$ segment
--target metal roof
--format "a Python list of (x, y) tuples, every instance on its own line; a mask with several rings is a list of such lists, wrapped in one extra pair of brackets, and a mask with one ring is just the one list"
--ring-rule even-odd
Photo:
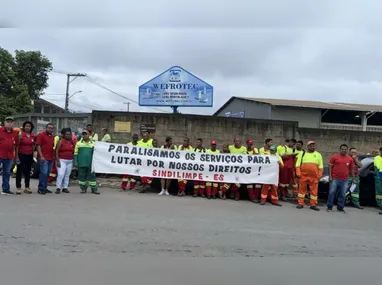
[(296, 100), (281, 99), (259, 98), (237, 97), (231, 97), (219, 110), (215, 112), (215, 116), (219, 112), (231, 102), (235, 99), (245, 100), (253, 102), (268, 104), (274, 106), (296, 107), (318, 109), (326, 109), (350, 111), (371, 112), (382, 112), (382, 105), (375, 105), (355, 104), (351, 103), (325, 102), (318, 101)]

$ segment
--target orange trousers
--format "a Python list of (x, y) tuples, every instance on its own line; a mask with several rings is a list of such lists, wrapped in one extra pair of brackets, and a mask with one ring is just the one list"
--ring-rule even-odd
[(262, 187), (262, 185), (258, 184), (252, 185), (254, 184), (249, 184), (247, 185), (248, 197), (250, 201), (257, 200), (259, 199), (260, 194)]
[(305, 177), (301, 177), (299, 180), (298, 202), (298, 204), (303, 206), (305, 203), (305, 196), (307, 193), (307, 187), (309, 184), (310, 192), (310, 206), (316, 206), (318, 203), (318, 180), (317, 178)]
[(152, 178), (148, 177), (141, 177), (141, 183), (144, 185), (151, 185), (151, 184), (153, 180)]
[(184, 192), (186, 190), (187, 180), (183, 180), (179, 179), (178, 182), (178, 189), (180, 192)]
[(262, 187), (261, 192), (261, 202), (266, 202), (267, 199), (270, 194), (271, 202), (272, 203), (278, 203), (278, 187), (275, 185), (264, 184)]
[(128, 184), (128, 182), (130, 182), (129, 189), (130, 190), (134, 189), (136, 184), (136, 178), (135, 176), (125, 175), (124, 175), (122, 179), (121, 187), (125, 192)]
[(205, 182), (203, 181), (193, 181), (194, 185), (194, 194), (197, 194), (204, 195), (205, 189)]
[(210, 195), (214, 196), (218, 193), (219, 185), (218, 183), (208, 182), (206, 182), (206, 192), (207, 196), (212, 196)]
[(293, 168), (290, 168), (284, 167), (280, 169), (279, 183), (280, 195), (288, 195), (288, 190), (289, 186), (292, 181), (293, 177)]

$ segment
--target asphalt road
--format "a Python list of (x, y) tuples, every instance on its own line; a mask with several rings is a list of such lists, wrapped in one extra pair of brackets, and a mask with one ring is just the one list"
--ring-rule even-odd
[(81, 195), (78, 187), (71, 187), (72, 194), (53, 194), (42, 196), (36, 194), (16, 196), (0, 196), (0, 256), (22, 256), (27, 257), (68, 256), (187, 257), (265, 257), (271, 256), (330, 257), (382, 257), (382, 218), (376, 209), (359, 210), (351, 208), (347, 209), (347, 215), (337, 212), (327, 213), (323, 207), (319, 213), (307, 209), (297, 210), (293, 204), (286, 203), (280, 208), (269, 205), (262, 206), (243, 201), (237, 202), (186, 197), (182, 198), (158, 196), (153, 194), (121, 193), (115, 190), (102, 188), (99, 197), (91, 194)]

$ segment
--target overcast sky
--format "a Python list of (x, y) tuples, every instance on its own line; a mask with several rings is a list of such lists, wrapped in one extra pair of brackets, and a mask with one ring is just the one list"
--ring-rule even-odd
[[(138, 86), (174, 65), (179, 65), (214, 86), (214, 108), (180, 108), (181, 113), (211, 114), (232, 96), (278, 98), (381, 104), (382, 84), (382, 1), (303, 0), (275, 1), (238, 0), (170, 1), (165, 0), (115, 1), (71, 1), (20, 0), (16, 1), (0, 0), (4, 4), (0, 11), (0, 35), (0, 45), (11, 51), (16, 49), (39, 50), (53, 62), (54, 69), (59, 72), (84, 72), (101, 84), (132, 100), (130, 111), (155, 111), (170, 112), (169, 108), (141, 108), (134, 102), (138, 101)], [(70, 86), (70, 93), (82, 90), (71, 99), (70, 108), (79, 111), (94, 109), (126, 110), (128, 100), (117, 96), (79, 77)], [(44, 98), (63, 107), (66, 79), (64, 74), (52, 73)]]

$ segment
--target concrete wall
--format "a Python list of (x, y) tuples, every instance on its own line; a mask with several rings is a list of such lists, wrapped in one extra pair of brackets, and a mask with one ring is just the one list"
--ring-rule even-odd
[[(211, 139), (216, 139), (220, 147), (225, 143), (232, 143), (233, 137), (237, 135), (244, 141), (248, 138), (253, 139), (256, 145), (260, 147), (264, 144), (264, 140), (269, 137), (273, 138), (277, 142), (283, 142), (286, 137), (292, 137), (298, 124), (291, 122), (272, 121), (249, 119), (245, 119), (205, 116), (196, 115), (136, 113), (95, 111), (92, 114), (92, 120), (93, 128), (99, 133), (102, 128), (108, 126), (113, 142), (126, 143), (131, 140), (132, 133), (139, 133), (141, 124), (156, 124), (156, 137), (161, 145), (164, 143), (166, 136), (171, 136), (175, 144), (181, 144), (185, 136), (190, 138), (193, 143), (199, 137), (205, 139), (205, 145), (208, 146)], [(114, 133), (114, 121), (131, 122), (131, 133)]]
[(304, 141), (304, 143), (310, 140), (315, 140), (317, 149), (323, 156), (324, 160), (324, 164), (327, 165), (331, 155), (339, 151), (340, 145), (344, 143), (351, 147), (355, 147), (360, 154), (365, 154), (369, 152), (373, 149), (378, 148), (382, 146), (382, 138), (379, 133), (375, 132), (368, 132), (341, 130), (327, 130), (323, 129), (301, 128), (297, 128), (296, 138)]
[(276, 106), (272, 106), (271, 113), (271, 120), (278, 120), (295, 121), (299, 122), (299, 127), (306, 128), (319, 128), (321, 120), (321, 110), (293, 107)]
[(245, 112), (245, 118), (259, 119), (263, 119), (267, 120), (271, 119), (271, 106), (267, 104), (258, 103), (240, 99), (234, 99), (233, 101), (220, 111), (217, 115), (218, 116), (224, 117), (226, 112), (236, 113), (241, 112)]

